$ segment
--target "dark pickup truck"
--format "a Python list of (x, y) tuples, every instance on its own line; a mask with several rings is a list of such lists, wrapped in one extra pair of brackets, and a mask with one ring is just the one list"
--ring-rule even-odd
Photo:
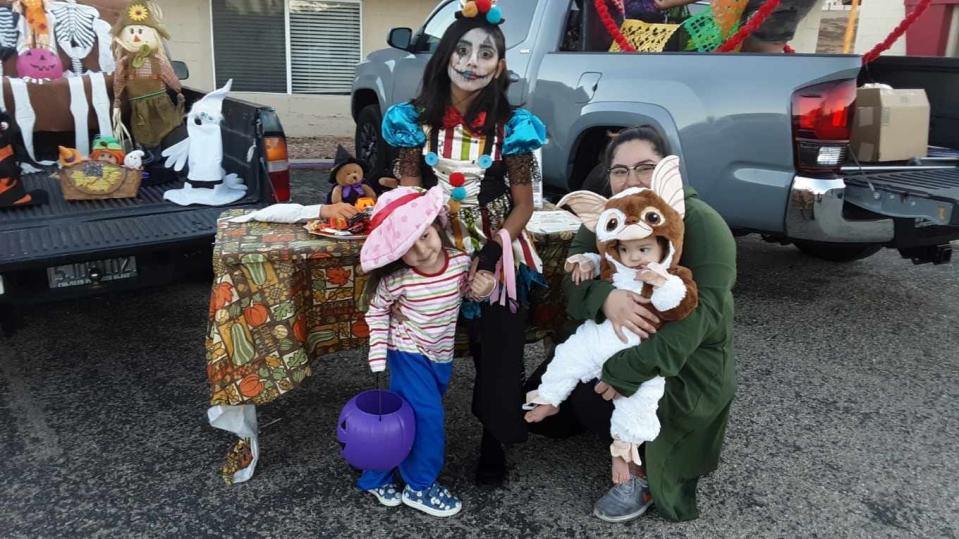
[[(7, 333), (13, 327), (18, 305), (175, 282), (192, 270), (209, 271), (211, 250), (217, 218), (227, 207), (177, 206), (163, 199), (163, 192), (183, 184), (175, 175), (169, 183), (142, 187), (135, 198), (87, 201), (65, 201), (62, 196), (57, 175), (54, 171), (23, 176), (26, 189), (42, 188), (50, 194), (50, 203), (40, 206), (0, 209), (0, 324)], [(285, 137), (279, 119), (272, 108), (227, 97), (223, 104), (224, 169), (240, 176), (248, 187), (246, 197), (228, 207), (259, 207), (289, 199), (289, 171)], [(35, 140), (38, 159), (56, 159), (58, 143), (69, 145), (73, 135), (61, 133), (36, 133)], [(204, 94), (184, 88), (188, 106)], [(171, 143), (185, 136), (185, 128), (170, 134)], [(154, 174), (172, 174), (156, 168)]]

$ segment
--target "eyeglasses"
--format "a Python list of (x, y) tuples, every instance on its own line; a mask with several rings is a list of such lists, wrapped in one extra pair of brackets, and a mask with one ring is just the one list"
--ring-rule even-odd
[(656, 166), (655, 164), (647, 163), (640, 163), (631, 167), (624, 165), (616, 165), (606, 170), (610, 179), (622, 181), (628, 178), (630, 171), (634, 173), (637, 178), (649, 177)]

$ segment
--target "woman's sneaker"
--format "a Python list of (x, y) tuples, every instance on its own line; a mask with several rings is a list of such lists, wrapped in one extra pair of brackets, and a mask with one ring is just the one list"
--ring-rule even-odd
[(397, 489), (397, 485), (390, 483), (377, 488), (366, 490), (375, 496), (379, 502), (381, 504), (388, 507), (395, 507), (401, 505), (401, 493)]
[(609, 522), (625, 522), (639, 517), (652, 505), (653, 499), (647, 481), (634, 476), (629, 481), (612, 487), (594, 506), (594, 515), (600, 519)]
[(402, 503), (413, 508), (437, 517), (448, 517), (457, 514), (462, 508), (462, 504), (460, 500), (449, 492), (449, 490), (435, 482), (433, 485), (428, 488), (419, 491), (411, 489), (408, 484), (403, 491), (402, 496)]

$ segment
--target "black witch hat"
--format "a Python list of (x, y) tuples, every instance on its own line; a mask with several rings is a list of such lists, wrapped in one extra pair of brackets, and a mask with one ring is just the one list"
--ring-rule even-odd
[(364, 163), (353, 156), (346, 148), (341, 145), (338, 145), (334, 161), (334, 166), (330, 173), (329, 180), (331, 184), (337, 184), (336, 177), (337, 174), (342, 167), (348, 164), (358, 164), (366, 173), (366, 167)]

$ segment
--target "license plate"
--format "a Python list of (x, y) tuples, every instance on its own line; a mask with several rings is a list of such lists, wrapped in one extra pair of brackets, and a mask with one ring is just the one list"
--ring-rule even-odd
[(49, 287), (53, 289), (87, 285), (135, 277), (137, 273), (136, 261), (134, 256), (129, 256), (93, 261), (82, 262), (47, 268)]

